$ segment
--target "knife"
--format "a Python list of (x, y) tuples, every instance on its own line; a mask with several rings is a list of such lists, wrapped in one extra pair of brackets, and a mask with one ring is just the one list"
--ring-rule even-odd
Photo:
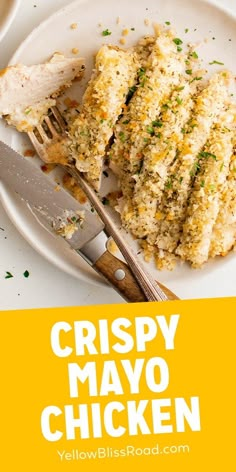
[(148, 300), (146, 295), (127, 264), (110, 253), (107, 248), (108, 238), (104, 230), (104, 224), (96, 212), (92, 212), (70, 195), (63, 187), (59, 186), (46, 174), (31, 161), (16, 152), (0, 140), (0, 179), (19, 195), (26, 203), (33, 213), (36, 219), (48, 230), (59, 237), (64, 237), (65, 241), (91, 265), (128, 302), (139, 302)]

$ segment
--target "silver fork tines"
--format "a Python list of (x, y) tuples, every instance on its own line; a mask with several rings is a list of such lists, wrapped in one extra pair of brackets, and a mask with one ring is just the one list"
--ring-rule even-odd
[[(82, 189), (90, 202), (95, 209), (105, 225), (107, 233), (114, 239), (127, 263), (132, 271), (138, 283), (142, 288), (146, 296), (148, 301), (164, 301), (169, 299), (161, 288), (147, 272), (140, 262), (132, 249), (127, 243), (123, 236), (109, 215), (104, 206), (94, 191), (76, 168), (75, 166), (69, 166), (69, 161), (67, 165), (58, 164), (69, 173), (77, 180), (78, 184)], [(50, 138), (42, 125), (44, 124), (38, 126), (33, 132), (28, 133), (30, 139), (40, 158), (45, 162), (59, 164), (48, 157), (48, 153), (49, 147), (58, 142), (62, 142), (67, 136), (66, 131), (67, 129), (66, 124), (58, 109), (54, 107), (50, 109), (49, 115), (45, 118), (45, 122), (51, 134)], [(57, 129), (55, 126), (56, 122)]]
[(50, 146), (61, 141), (66, 139), (67, 137), (66, 131), (67, 127), (66, 123), (61, 115), (59, 111), (56, 107), (52, 107), (49, 111), (49, 114), (44, 119), (42, 123), (37, 126), (33, 131), (28, 133), (30, 139), (40, 158), (47, 163), (53, 163), (57, 164), (57, 162), (53, 162), (51, 158), (49, 158), (48, 154), (48, 150)]

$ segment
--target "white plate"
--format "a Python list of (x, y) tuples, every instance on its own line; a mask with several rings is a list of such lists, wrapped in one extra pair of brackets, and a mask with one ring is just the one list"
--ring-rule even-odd
[(8, 30), (15, 16), (21, 0), (1, 0), (0, 3), (0, 42)]
[[(178, 36), (189, 42), (194, 42), (206, 40), (201, 48), (201, 57), (206, 61), (216, 60), (224, 62), (226, 67), (236, 73), (235, 51), (236, 37), (236, 19), (230, 12), (224, 11), (213, 2), (201, 0), (137, 0), (133, 1), (121, 0), (81, 0), (74, 2), (55, 14), (33, 31), (16, 52), (10, 63), (21, 62), (31, 64), (46, 60), (55, 50), (71, 55), (71, 48), (78, 47), (82, 56), (86, 58), (88, 78), (90, 73), (93, 55), (104, 42), (118, 43), (122, 29), (126, 27), (135, 28), (127, 37), (127, 45), (130, 45), (143, 35), (152, 32), (152, 21), (162, 23), (169, 21), (176, 28)], [(185, 265), (179, 267), (173, 272), (157, 272), (153, 266), (149, 265), (149, 270), (159, 279), (184, 299), (212, 297), (235, 296), (235, 284), (236, 258), (233, 254), (223, 259), (219, 259), (211, 262), (202, 270), (194, 270)], [(68, 248), (61, 244), (55, 243), (55, 239), (37, 225), (31, 215), (14, 194), (5, 188), (1, 187), (1, 194), (3, 203), (10, 217), (19, 230), (35, 249), (63, 270), (79, 278), (90, 282), (103, 283), (91, 269), (76, 255)], [(22, 136), (8, 129), (1, 123), (0, 129), (1, 137), (13, 147), (18, 150), (22, 150), (22, 146), (28, 146)], [(113, 34), (105, 38), (100, 33), (107, 27)], [(82, 85), (78, 85), (68, 94), (73, 97), (78, 93), (78, 88)], [(78, 23), (78, 29), (69, 28), (72, 23)], [(144, 24), (145, 19), (150, 19), (150, 27)], [(117, 17), (120, 17), (120, 24), (117, 24)], [(211, 66), (211, 72), (216, 68)], [(186, 34), (185, 28), (189, 30)]]

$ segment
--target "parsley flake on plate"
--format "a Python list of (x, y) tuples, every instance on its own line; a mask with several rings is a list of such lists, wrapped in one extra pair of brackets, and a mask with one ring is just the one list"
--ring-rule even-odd
[(216, 60), (211, 61), (213, 62), (209, 62), (209, 65), (214, 65), (214, 64), (218, 65), (222, 65), (223, 67), (224, 63)]
[(209, 152), (203, 151), (201, 151), (198, 155), (199, 159), (200, 157), (208, 159), (209, 158), (213, 158), (214, 160), (218, 160), (217, 159), (216, 155), (213, 154)]
[(196, 59), (198, 59), (199, 56), (198, 55), (196, 51), (194, 51), (189, 55), (192, 57)]
[(110, 32), (107, 28), (106, 30), (102, 31), (102, 36), (108, 36), (112, 34), (111, 31)]
[(174, 38), (173, 41), (178, 47), (180, 45), (184, 43), (183, 42), (180, 38)]

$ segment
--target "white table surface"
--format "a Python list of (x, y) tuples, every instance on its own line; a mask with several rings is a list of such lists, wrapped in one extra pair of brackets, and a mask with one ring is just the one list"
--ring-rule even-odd
[[(11, 222), (0, 204), (0, 310), (65, 306), (72, 306), (114, 303), (122, 302), (121, 297), (111, 289), (84, 283), (64, 273), (46, 261), (43, 257), (36, 253), (17, 231)], [(52, 13), (70, 2), (70, 0), (23, 0), (18, 13), (7, 34), (0, 44), (0, 68), (4, 67), (22, 40), (29, 34), (31, 30)], [(236, 12), (236, 0), (222, 0), (218, 2)], [(14, 278), (5, 279), (6, 271), (12, 272)], [(23, 275), (25, 270), (29, 271), (30, 275), (27, 279)]]

